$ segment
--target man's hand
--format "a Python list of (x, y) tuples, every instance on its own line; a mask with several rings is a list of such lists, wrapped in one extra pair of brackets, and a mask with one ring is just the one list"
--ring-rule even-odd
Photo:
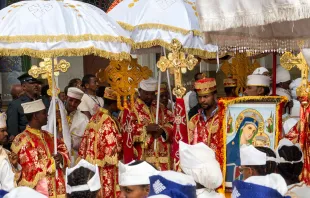
[(159, 138), (164, 132), (163, 128), (162, 130), (161, 127), (157, 124), (148, 124), (150, 125), (146, 126), (147, 133), (150, 134), (155, 138)]
[(53, 155), (53, 157), (55, 161), (56, 165), (56, 169), (61, 169), (62, 168), (61, 165), (63, 162), (63, 158), (61, 154), (59, 153), (55, 154), (57, 155)]
[(15, 137), (16, 136), (11, 135), (9, 138), (9, 143), (12, 143)]
[(8, 154), (9, 160), (13, 167), (14, 166), (17, 170), (18, 164), (18, 157), (15, 153), (11, 152)]

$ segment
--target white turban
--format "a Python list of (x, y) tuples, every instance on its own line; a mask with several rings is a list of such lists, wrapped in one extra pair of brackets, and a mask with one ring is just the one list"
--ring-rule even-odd
[(119, 161), (118, 165), (119, 171), (119, 185), (122, 186), (142, 185), (146, 185), (151, 183), (150, 182), (149, 177), (158, 173), (158, 172), (155, 168), (145, 161), (139, 164), (130, 166), (130, 164), (134, 163), (134, 161), (128, 164), (123, 164), (123, 163)]
[(285, 69), (280, 65), (278, 65), (276, 69), (276, 84), (278, 84), (282, 82), (286, 82), (292, 79), (291, 78), (289, 71)]
[(203, 143), (199, 143), (194, 145), (189, 145), (181, 141), (179, 143), (180, 165), (184, 173), (193, 177), (195, 181), (204, 186), (208, 189), (213, 190), (219, 187), (222, 183), (223, 178), (222, 177), (222, 173), (218, 162), (215, 157), (215, 154), (213, 150)]
[(157, 80), (154, 78), (150, 77), (150, 78), (146, 80), (142, 80), (139, 84), (139, 88), (140, 88), (145, 91), (156, 91), (157, 89)]
[(281, 96), (283, 96), (287, 98), (289, 102), (291, 99), (292, 101), (292, 97), (290, 91), (287, 90), (279, 87), (277, 87), (276, 90), (276, 95)]
[(247, 86), (256, 86), (269, 87), (270, 85), (270, 78), (269, 76), (261, 75), (248, 75), (247, 78)]
[(293, 107), (291, 108), (290, 115), (291, 117), (298, 118), (300, 117), (300, 109), (301, 105), (299, 101), (294, 99), (293, 100)]
[(258, 67), (260, 68), (256, 68), (252, 74), (255, 75), (262, 75), (266, 72), (270, 73), (269, 72), (268, 69), (267, 69), (264, 67)]
[(252, 145), (246, 146), (248, 145), (242, 145), (240, 149), (240, 155), (241, 165), (249, 166), (254, 165), (266, 165), (267, 158), (266, 153), (262, 152), (257, 149)]
[(31, 188), (27, 187), (18, 187), (16, 188), (15, 188), (9, 192), (9, 193), (4, 196), (4, 198), (22, 198), (26, 197), (37, 198), (47, 198), (47, 197), (40, 193), (36, 191)]
[(6, 124), (7, 116), (5, 113), (0, 113), (0, 128), (4, 128), (8, 126)]
[(67, 96), (71, 98), (74, 98), (78, 100), (81, 100), (84, 94), (85, 93), (81, 90), (75, 87), (70, 87), (68, 90)]
[(297, 99), (297, 95), (296, 90), (301, 84), (301, 80), (302, 82), (301, 78), (298, 78), (294, 80), (290, 83), (289, 87), (291, 90), (291, 94), (294, 99)]

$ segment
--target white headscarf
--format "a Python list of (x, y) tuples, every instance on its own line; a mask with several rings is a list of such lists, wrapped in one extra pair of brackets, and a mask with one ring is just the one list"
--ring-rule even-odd
[(291, 78), (289, 71), (285, 69), (280, 65), (278, 65), (276, 69), (276, 84), (283, 82), (286, 82), (292, 79)]
[(184, 173), (193, 177), (195, 181), (202, 185), (208, 189), (213, 190), (217, 188), (221, 185), (223, 180), (221, 171), (220, 166), (215, 157), (215, 154), (213, 150), (203, 143), (199, 143), (194, 145), (189, 145), (181, 141), (179, 143), (180, 165)]
[(142, 80), (139, 84), (139, 88), (140, 88), (145, 91), (156, 91), (157, 89), (157, 81), (156, 79), (151, 77), (152, 78), (150, 78), (146, 80)]

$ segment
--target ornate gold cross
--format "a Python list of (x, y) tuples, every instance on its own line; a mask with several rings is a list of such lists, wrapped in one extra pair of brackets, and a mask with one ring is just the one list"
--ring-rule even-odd
[[(29, 75), (34, 76), (32, 77), (37, 78), (41, 75), (42, 79), (47, 79), (48, 81), (49, 88), (48, 93), (48, 95), (52, 96), (52, 86), (53, 88), (52, 79), (52, 59), (50, 58), (45, 58), (44, 61), (43, 61), (39, 63), (39, 67), (35, 65), (33, 65), (29, 71), (28, 70)], [(65, 60), (60, 60), (58, 64), (57, 59), (54, 59), (54, 74), (55, 76), (59, 76), (59, 72), (66, 72), (70, 66), (70, 63)], [(55, 85), (56, 89), (56, 95), (58, 95), (60, 91), (59, 88), (58, 89)]]
[(260, 66), (259, 62), (256, 59), (252, 64), (246, 53), (237, 53), (232, 59), (232, 64), (227, 61), (226, 61), (222, 64), (221, 69), (227, 77), (231, 77), (235, 79), (237, 79), (237, 86), (236, 93), (241, 92), (242, 94), (246, 86), (247, 76), (253, 73), (254, 70)]
[(187, 58), (184, 52), (181, 52), (182, 46), (180, 42), (176, 39), (173, 39), (171, 45), (172, 52), (168, 54), (168, 58), (164, 56), (163, 55), (157, 63), (157, 67), (163, 72), (167, 70), (165, 69), (169, 69), (173, 71), (175, 80), (175, 87), (173, 90), (173, 94), (178, 98), (182, 98), (185, 93), (186, 93), (186, 89), (182, 84), (182, 73), (186, 73), (186, 70), (192, 70), (198, 62), (198, 60), (192, 55), (187, 55)]
[(296, 66), (301, 72), (301, 77), (302, 81), (300, 86), (296, 89), (297, 96), (302, 97), (309, 97), (310, 95), (307, 94), (310, 94), (308, 86), (308, 65), (301, 51), (297, 56), (294, 55), (290, 52), (286, 52), (281, 56), (280, 60), (281, 66), (287, 70), (291, 70), (292, 68)]

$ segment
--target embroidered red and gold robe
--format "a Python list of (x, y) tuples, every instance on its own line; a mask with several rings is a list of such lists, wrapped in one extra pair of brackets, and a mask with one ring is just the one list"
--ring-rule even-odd
[[(135, 102), (135, 106), (131, 108), (126, 109), (121, 113), (120, 117), (121, 129), (123, 137), (123, 142), (124, 162), (127, 163), (131, 162), (133, 160), (145, 160), (155, 166), (161, 170), (171, 170), (171, 157), (170, 159), (171, 148), (170, 147), (171, 143), (170, 139), (172, 135), (173, 131), (173, 127), (171, 124), (173, 121), (173, 116), (171, 112), (166, 108), (162, 105), (160, 105), (159, 114), (159, 124), (165, 133), (166, 138), (160, 137), (155, 140), (151, 135), (147, 134), (145, 127), (151, 123), (155, 123), (156, 113), (156, 104), (157, 103), (153, 102), (150, 108), (141, 100), (138, 97)], [(156, 151), (154, 146), (156, 142)]]
[[(41, 189), (48, 190), (49, 197), (65, 197), (66, 195), (65, 183), (63, 170), (61, 169), (56, 170), (56, 165), (53, 157), (52, 157), (54, 150), (54, 143), (53, 136), (49, 133), (45, 131), (31, 128), (28, 126), (22, 133), (15, 137), (11, 147), (12, 151), (13, 152), (18, 155), (20, 165), (22, 166), (21, 179), (18, 185), (21, 186), (25, 186), (36, 189), (39, 185)], [(68, 152), (66, 146), (61, 140), (57, 140), (57, 151), (62, 155), (63, 159), (63, 168), (69, 167), (70, 163)], [(58, 176), (56, 179), (56, 171), (58, 172)]]
[(192, 117), (188, 124), (188, 133), (189, 143), (192, 144), (196, 144), (200, 142), (202, 142), (209, 146), (209, 147), (215, 151), (217, 161), (219, 162), (221, 166), (221, 170), (223, 170), (225, 153), (224, 155), (224, 140), (223, 131), (221, 130), (218, 112), (216, 112), (210, 117), (206, 120), (204, 119), (204, 115), (202, 114), (202, 110), (200, 110), (199, 113)]
[(97, 164), (99, 168), (101, 184), (102, 187), (98, 197), (105, 198), (116, 198), (119, 190), (117, 187), (118, 182), (117, 180), (118, 170), (117, 168), (119, 148), (119, 144), (118, 140), (120, 135), (117, 123), (113, 119), (109, 113), (106, 109), (100, 108), (100, 110), (92, 117), (87, 126), (82, 140), (80, 146), (79, 153), (79, 157), (84, 159), (93, 164)]

